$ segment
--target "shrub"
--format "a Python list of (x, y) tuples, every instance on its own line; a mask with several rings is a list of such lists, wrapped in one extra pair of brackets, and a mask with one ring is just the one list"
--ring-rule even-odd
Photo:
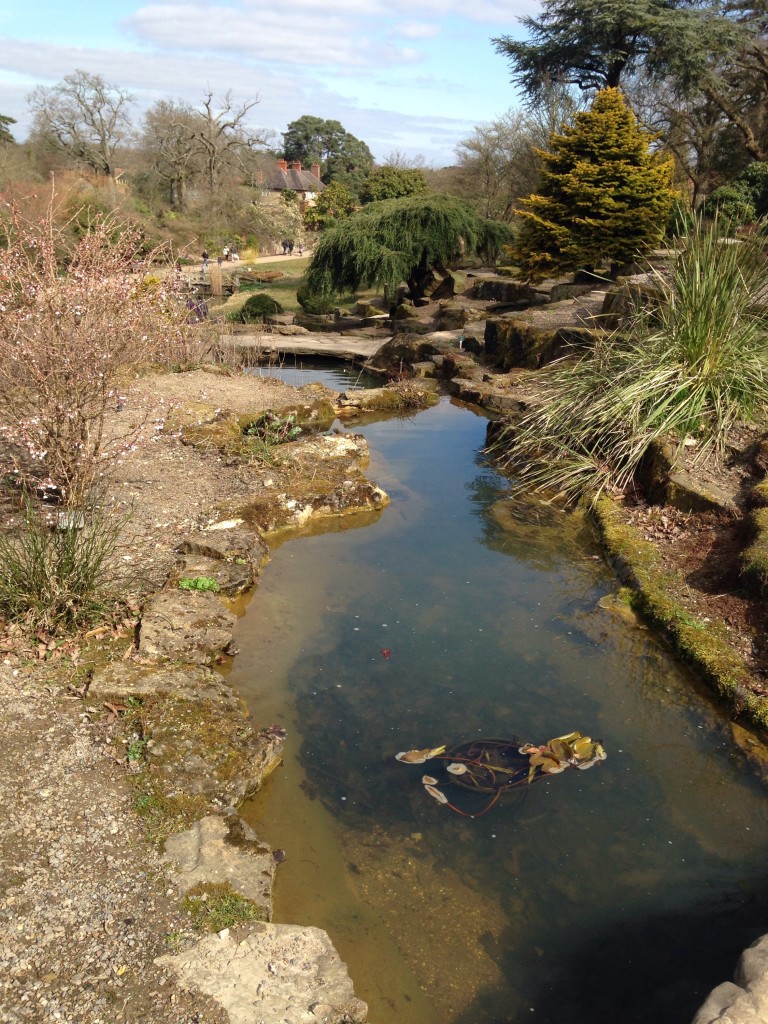
[(301, 284), (297, 290), (297, 299), (299, 304), (306, 313), (316, 315), (327, 315), (333, 312), (336, 307), (335, 296), (332, 294), (312, 292), (306, 282)]
[(729, 428), (737, 421), (748, 420), (768, 405), (768, 315), (753, 299), (768, 288), (768, 269), (759, 239), (750, 238), (736, 243), (721, 240), (719, 223), (694, 219), (688, 238), (677, 241), (670, 270), (655, 274), (664, 299), (652, 310), (640, 310), (620, 331), (596, 344), (593, 352), (572, 365), (555, 366), (541, 375), (542, 403), (515, 428), (502, 434), (501, 445), (509, 445), (504, 460), (516, 472), (519, 484), (543, 490), (556, 490), (572, 501), (586, 494), (594, 501), (604, 488), (628, 488), (651, 443), (657, 439), (684, 441), (688, 435), (696, 436), (698, 457), (713, 449), (722, 454)]
[(597, 267), (614, 267), (633, 260), (657, 246), (663, 237), (674, 195), (671, 185), (672, 164), (649, 151), (653, 136), (642, 130), (619, 89), (607, 88), (597, 93), (590, 110), (577, 113), (572, 125), (550, 135), (549, 152), (539, 152), (544, 165), (539, 191), (522, 200), (517, 213), (521, 222), (517, 240), (509, 253), (530, 281), (582, 269), (591, 271)]
[(755, 208), (755, 216), (759, 219), (768, 215), (768, 163), (762, 162), (752, 162), (738, 176), (735, 182), (747, 192)]
[(271, 317), (283, 312), (283, 308), (279, 302), (267, 293), (259, 293), (249, 297), (239, 311), (232, 316), (242, 323), (262, 323)]
[(127, 420), (120, 435), (107, 437), (104, 430), (106, 411), (116, 403), (118, 386), (130, 368), (140, 363), (173, 364), (186, 344), (188, 329), (180, 282), (173, 274), (161, 280), (144, 278), (144, 272), (161, 261), (162, 253), (143, 254), (141, 234), (127, 223), (108, 215), (84, 224), (74, 242), (66, 224), (60, 227), (53, 201), (41, 218), (27, 219), (13, 203), (4, 208), (0, 226), (0, 434), (4, 441), (5, 471), (20, 470), (57, 488), (67, 504), (77, 506), (110, 461), (119, 456), (137, 435)]
[(721, 225), (728, 231), (753, 221), (756, 216), (756, 209), (747, 188), (737, 183), (721, 186), (713, 191), (703, 204), (703, 213), (709, 217), (717, 217)]

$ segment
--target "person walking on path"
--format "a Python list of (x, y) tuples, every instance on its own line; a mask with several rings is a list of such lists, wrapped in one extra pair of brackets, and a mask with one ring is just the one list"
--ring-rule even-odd
[(205, 248), (202, 253), (202, 271), (204, 274), (207, 269), (209, 260), (209, 254)]

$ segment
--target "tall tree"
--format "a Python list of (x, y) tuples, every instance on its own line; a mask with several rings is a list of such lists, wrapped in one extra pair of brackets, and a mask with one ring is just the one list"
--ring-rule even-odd
[(320, 164), (322, 178), (326, 184), (337, 179), (357, 194), (366, 174), (373, 170), (373, 157), (366, 143), (346, 131), (339, 121), (323, 119), (309, 115), (304, 115), (289, 124), (283, 134), (285, 159), (309, 164), (316, 162)]
[(33, 132), (50, 140), (71, 158), (86, 165), (98, 174), (113, 175), (115, 170), (114, 159), (115, 149), (127, 140), (131, 127), (129, 109), (133, 101), (132, 96), (117, 86), (108, 83), (99, 75), (94, 75), (82, 70), (77, 70), (55, 86), (49, 88), (38, 86), (28, 98), (34, 114)]
[(192, 143), (202, 162), (205, 181), (210, 192), (216, 191), (225, 168), (234, 164), (242, 169), (245, 160), (255, 149), (265, 146), (270, 134), (262, 129), (249, 127), (246, 116), (259, 102), (258, 96), (237, 106), (229, 91), (217, 103), (210, 89), (205, 95), (200, 109), (189, 118), (186, 111), (172, 122), (173, 126)]
[(521, 41), (507, 35), (493, 39), (496, 51), (507, 57), (512, 71), (512, 79), (530, 99), (535, 99), (554, 82), (573, 84), (585, 91), (620, 86), (652, 49), (667, 20), (669, 12), (676, 6), (675, 0), (544, 0), (540, 16), (519, 19), (529, 34), (529, 40)]
[(550, 152), (541, 153), (545, 168), (539, 193), (528, 196), (519, 209), (522, 225), (513, 252), (523, 272), (531, 281), (573, 270), (620, 265), (655, 247), (662, 239), (675, 193), (671, 186), (672, 160), (658, 160), (649, 151), (653, 137), (639, 127), (620, 90), (608, 88), (598, 92), (590, 110), (576, 114), (573, 125), (550, 137)]
[[(458, 172), (457, 179), (463, 196), (474, 204), (482, 216), (507, 222), (512, 219), (514, 205), (521, 196), (533, 190), (537, 181), (539, 161), (532, 148), (534, 138), (524, 113), (510, 111), (491, 123), (478, 125), (470, 136), (459, 143), (456, 149)], [(541, 144), (542, 140), (536, 138), (534, 142)]]
[(16, 123), (16, 119), (6, 115), (0, 115), (0, 143), (9, 143), (15, 141), (9, 126)]
[(365, 287), (382, 286), (391, 293), (403, 282), (407, 283), (412, 298), (420, 298), (434, 271), (445, 275), (453, 260), (464, 254), (495, 250), (509, 234), (505, 226), (482, 221), (468, 205), (449, 195), (427, 194), (372, 203), (322, 235), (307, 274), (309, 292), (325, 295)]
[(155, 174), (165, 183), (171, 208), (178, 211), (184, 209), (187, 184), (200, 172), (202, 166), (200, 149), (195, 136), (198, 114), (189, 104), (160, 99), (145, 115), (141, 140), (145, 154), (148, 158)]

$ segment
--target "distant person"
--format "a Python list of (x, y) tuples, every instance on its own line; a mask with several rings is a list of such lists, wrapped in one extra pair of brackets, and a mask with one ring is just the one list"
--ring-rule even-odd
[(219, 254), (217, 258), (217, 263), (220, 268), (221, 266), (224, 258), (223, 254)]
[(290, 244), (291, 244), (290, 241), (286, 239), (282, 241), (283, 256), (284, 254), (285, 256), (288, 252)]
[(202, 270), (204, 273), (207, 269), (209, 261), (209, 253), (204, 249), (202, 253)]
[(229, 261), (230, 257), (230, 250), (228, 247), (224, 247), (223, 252), (223, 257), (225, 261)]
[(298, 246), (298, 254), (300, 257), (303, 256), (303, 243), (299, 241)]
[(289, 254), (293, 254), (294, 244), (294, 243), (291, 239), (288, 244), (288, 250)]

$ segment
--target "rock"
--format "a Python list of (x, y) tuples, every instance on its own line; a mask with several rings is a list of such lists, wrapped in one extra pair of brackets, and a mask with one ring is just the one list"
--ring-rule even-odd
[(480, 279), (475, 285), (472, 293), (474, 298), (482, 300), (489, 300), (510, 305), (517, 305), (521, 308), (544, 301), (548, 298), (529, 284), (504, 278), (497, 277)]
[(191, 580), (203, 578), (214, 580), (218, 585), (221, 592), (230, 596), (238, 594), (251, 588), (255, 583), (257, 575), (251, 563), (240, 564), (233, 562), (224, 562), (197, 554), (184, 555), (179, 564), (178, 571), (178, 580)]
[(166, 840), (163, 861), (173, 865), (173, 880), (177, 884), (180, 897), (198, 883), (229, 884), (231, 888), (249, 899), (257, 906), (263, 920), (272, 921), (272, 886), (276, 865), (271, 848), (260, 841), (252, 828), (235, 813), (227, 816), (209, 815), (196, 822), (189, 830), (171, 836)]
[(684, 512), (727, 511), (735, 509), (734, 497), (711, 483), (704, 483), (686, 470), (678, 469), (669, 474), (667, 483), (666, 494), (666, 503)]
[(662, 295), (657, 279), (648, 274), (644, 274), (622, 280), (608, 290), (603, 301), (602, 314), (604, 326), (608, 329), (613, 329), (618, 326), (629, 316), (636, 314), (639, 309), (651, 309), (658, 305)]
[(737, 966), (734, 983), (726, 982), (714, 989), (694, 1017), (692, 1024), (756, 1024), (763, 1024), (768, 1018), (768, 935), (764, 935), (753, 943), (742, 955)]
[(224, 681), (221, 675), (209, 668), (197, 665), (168, 665), (150, 666), (127, 662), (112, 662), (96, 670), (91, 680), (88, 692), (89, 698), (114, 698), (122, 700), (129, 696), (143, 697), (164, 694), (172, 694), (191, 700), (201, 700), (216, 701), (242, 714), (244, 709), (242, 700)]
[(139, 652), (145, 656), (173, 660), (181, 660), (197, 664), (210, 664), (232, 641), (236, 616), (225, 608), (221, 600), (211, 593), (183, 591), (164, 591), (151, 598), (145, 607), (141, 618)]
[(535, 369), (543, 366), (571, 350), (591, 347), (594, 342), (595, 333), (591, 328), (556, 325), (552, 326), (534, 324), (525, 319), (512, 317), (496, 317), (487, 319), (484, 339), (486, 364), (505, 370), (517, 367)]
[(253, 586), (269, 556), (267, 545), (257, 532), (232, 525), (229, 529), (210, 529), (190, 535), (183, 540), (176, 549), (183, 557), (179, 571), (179, 578), (191, 578), (206, 577), (214, 579), (226, 594), (237, 594)]
[(183, 988), (200, 990), (214, 999), (226, 1010), (231, 1024), (283, 1024), (287, 1021), (323, 1024), (344, 1024), (367, 1021), (368, 1006), (355, 996), (347, 970), (326, 933), (322, 929), (292, 925), (256, 924), (245, 938), (208, 936), (183, 953), (158, 958), (155, 963), (174, 972)]

